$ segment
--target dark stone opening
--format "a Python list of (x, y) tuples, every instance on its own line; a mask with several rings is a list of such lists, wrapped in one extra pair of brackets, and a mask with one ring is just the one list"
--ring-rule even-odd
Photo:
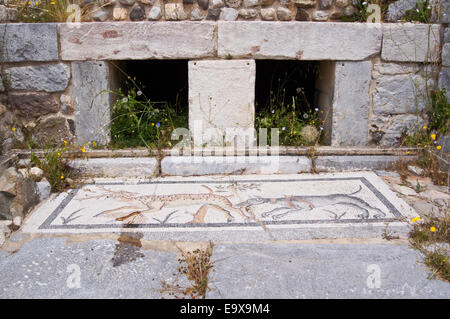
[(292, 97), (296, 97), (301, 102), (300, 107), (307, 111), (307, 108), (314, 109), (315, 105), (316, 82), (319, 71), (319, 63), (314, 61), (269, 60), (256, 60), (256, 89), (255, 93), (256, 111), (262, 110), (270, 104), (270, 98), (282, 93), (284, 97), (279, 96), (278, 101), (287, 104), (292, 103)]
[[(176, 104), (187, 108), (188, 104), (188, 60), (132, 60), (130, 61), (122, 61), (114, 63), (118, 68), (116, 73), (119, 77), (119, 86), (122, 90), (127, 89), (130, 83), (132, 79), (142, 91), (146, 97), (152, 101), (157, 102), (163, 101), (172, 104)], [(128, 81), (128, 85), (125, 83)]]
[(323, 122), (321, 114), (322, 109), (319, 105), (319, 91), (317, 87), (321, 66), (319, 62), (313, 61), (271, 60), (256, 60), (256, 69), (255, 108), (255, 128), (278, 128), (280, 133), (280, 145), (289, 146), (303, 146), (316, 144), (321, 137), (323, 129)]
[(154, 149), (171, 148), (176, 142), (171, 139), (171, 133), (175, 128), (188, 128), (188, 60), (129, 60), (111, 62), (111, 86), (114, 98), (111, 114), (111, 145), (118, 148), (141, 147), (148, 147)]

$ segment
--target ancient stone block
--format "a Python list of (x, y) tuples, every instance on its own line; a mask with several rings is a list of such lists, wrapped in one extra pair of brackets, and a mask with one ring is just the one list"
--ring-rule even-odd
[(19, 23), (15, 24), (0, 25), (0, 52), (3, 52), (2, 61), (7, 62), (35, 61), (57, 61), (58, 59), (57, 25), (44, 23), (35, 24), (29, 23)]
[[(289, 23), (277, 22), (240, 22), (218, 22), (218, 55), (223, 58), (230, 54), (234, 57), (247, 57), (252, 56), (256, 58), (269, 59), (327, 60), (361, 60), (378, 53), (381, 48), (381, 26), (377, 24), (320, 23), (309, 23), (293, 22)], [(320, 33), (320, 41), (316, 38)]]
[(52, 92), (64, 91), (67, 87), (70, 77), (70, 69), (66, 64), (58, 63), (60, 64), (43, 65), (19, 67), (12, 67), (5, 70), (10, 88), (14, 90), (28, 90)]

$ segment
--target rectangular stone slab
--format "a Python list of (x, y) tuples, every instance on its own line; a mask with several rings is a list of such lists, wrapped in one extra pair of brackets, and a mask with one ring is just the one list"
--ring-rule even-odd
[[(254, 60), (207, 60), (203, 61), (188, 61), (189, 79), (189, 126), (195, 145), (202, 145), (206, 143), (215, 142), (222, 138), (215, 135), (225, 134), (236, 128), (253, 130), (254, 126), (256, 65)], [(236, 137), (245, 142), (241, 134)], [(253, 131), (250, 135), (249, 141), (253, 135)]]
[(105, 22), (101, 23), (83, 23), (78, 29), (70, 24), (60, 24), (59, 29), (61, 48), (61, 59), (66, 60), (93, 60), (152, 59), (183, 59), (211, 57), (215, 55), (215, 23), (181, 22)]
[(2, 52), (2, 62), (8, 62), (37, 61), (58, 61), (58, 55), (57, 23), (16, 23), (14, 24), (0, 24), (0, 52)]
[(218, 57), (252, 57), (258, 59), (287, 59), (310, 60), (362, 60), (379, 53), (381, 49), (382, 32), (380, 24), (364, 23), (329, 23), (299, 22), (249, 22), (240, 21), (236, 22), (218, 22)]
[(383, 24), (383, 39), (382, 52), (381, 56), (383, 60), (389, 61), (412, 62), (435, 62), (439, 61), (440, 55), (440, 25), (404, 23), (389, 24)]

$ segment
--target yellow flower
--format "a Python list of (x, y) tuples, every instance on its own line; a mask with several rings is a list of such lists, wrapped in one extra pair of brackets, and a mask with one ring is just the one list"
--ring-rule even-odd
[(83, 146), (80, 150), (84, 153), (86, 152), (86, 150)]
[(421, 218), (420, 217), (416, 217), (416, 221), (420, 221)]
[(11, 130), (12, 130), (13, 132), (17, 130), (16, 129), (14, 126)]
[(440, 150), (442, 148), (439, 144), (436, 148), (438, 150)]
[(64, 141), (64, 145), (67, 145), (68, 142), (65, 140)]
[(60, 156), (62, 155), (58, 152), (57, 155)]
[(406, 154), (410, 154), (410, 151), (406, 151)]
[(433, 232), (437, 231), (436, 230), (436, 229), (433, 225), (431, 228), (430, 226), (430, 231)]
[(412, 218), (411, 221), (414, 223), (416, 220), (416, 218)]
[(152, 123), (152, 126), (156, 125), (154, 124), (156, 123)]
[(436, 138), (436, 134), (432, 134), (431, 137), (434, 141)]
[(427, 126), (423, 126), (423, 129), (427, 129)]
[(93, 140), (92, 145), (95, 147), (96, 146), (96, 142), (94, 141)]
[(62, 174), (61, 179), (64, 179), (64, 176)]

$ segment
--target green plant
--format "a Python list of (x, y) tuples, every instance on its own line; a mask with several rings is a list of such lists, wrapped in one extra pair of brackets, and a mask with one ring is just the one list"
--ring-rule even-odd
[[(76, 12), (70, 6), (74, 4), (79, 5), (82, 1), (74, 0), (13, 0), (8, 2), (8, 6), (15, 8), (17, 11), (17, 19), (21, 22), (67, 22), (69, 18)], [(87, 7), (81, 9), (79, 6), (80, 18), (83, 18), (87, 11)], [(75, 20), (70, 22), (76, 22)]]
[(355, 3), (353, 4), (356, 9), (355, 13), (352, 16), (348, 17), (345, 16), (341, 18), (342, 21), (347, 22), (367, 22), (367, 17), (368, 19), (369, 13), (367, 12), (368, 4), (369, 4), (367, 0), (358, 0), (353, 2)]
[(448, 206), (442, 208), (441, 214), (440, 218), (434, 215), (426, 216), (422, 219), (418, 217), (412, 219), (412, 229), (409, 234), (409, 241), (412, 247), (424, 254), (424, 262), (432, 271), (432, 277), (437, 276), (442, 279), (450, 282), (450, 257), (448, 249), (442, 248), (450, 245), (450, 215), (448, 215)]
[(419, 0), (413, 9), (407, 10), (402, 20), (412, 22), (416, 22), (429, 23), (431, 19), (432, 12), (432, 8), (428, 0), (423, 1)]
[(86, 151), (84, 147), (78, 148), (70, 144), (66, 141), (64, 141), (64, 146), (56, 147), (48, 146), (44, 148), (42, 154), (36, 154), (30, 147), (31, 153), (30, 162), (32, 166), (36, 166), (42, 169), (44, 173), (44, 177), (50, 182), (52, 192), (59, 192), (64, 190), (68, 185), (67, 180), (74, 177), (74, 170), (69, 166), (69, 161), (76, 157), (80, 157)]
[(447, 99), (446, 92), (446, 88), (432, 92), (431, 97), (431, 103), (430, 108), (428, 112), (429, 122), (429, 130), (436, 131), (440, 135), (446, 135), (449, 129), (450, 123), (450, 104)]
[(132, 84), (125, 94), (120, 88), (115, 94), (118, 98), (112, 109), (112, 121), (111, 125), (112, 147), (134, 147), (143, 146), (154, 149), (169, 148), (173, 146), (171, 139), (171, 134), (174, 129), (180, 127), (187, 127), (187, 115), (186, 108), (179, 105), (178, 101), (173, 105), (167, 102), (157, 102), (149, 100), (132, 80)]

